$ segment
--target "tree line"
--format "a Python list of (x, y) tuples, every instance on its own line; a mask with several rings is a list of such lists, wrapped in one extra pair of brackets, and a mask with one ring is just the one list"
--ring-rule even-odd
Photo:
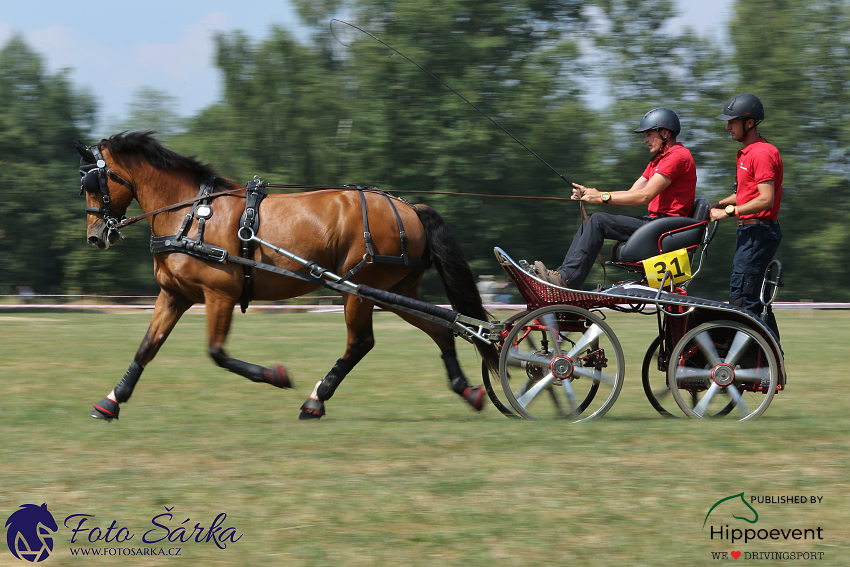
[[(850, 301), (845, 258), (850, 254), (850, 176), (847, 55), (850, 44), (850, 3), (846, 0), (737, 0), (727, 27), (728, 43), (671, 26), (676, 7), (671, 0), (322, 0), (296, 0), (302, 19), (311, 29), (310, 42), (299, 42), (285, 29), (273, 27), (260, 40), (239, 31), (216, 36), (216, 62), (224, 85), (222, 100), (185, 119), (175, 116), (164, 94), (146, 90), (116, 130), (156, 128), (166, 147), (215, 165), (220, 174), (246, 184), (255, 174), (272, 183), (318, 185), (371, 184), (410, 200), (430, 204), (446, 218), (476, 274), (501, 274), (491, 249), (499, 245), (513, 257), (559, 264), (580, 221), (577, 203), (510, 199), (514, 196), (569, 196), (569, 186), (553, 171), (445, 86), (451, 87), (530, 148), (567, 179), (602, 189), (628, 189), (651, 157), (634, 129), (645, 112), (660, 105), (677, 110), (684, 128), (679, 138), (693, 153), (699, 174), (697, 195), (713, 202), (732, 192), (737, 145), (715, 118), (731, 95), (750, 91), (764, 102), (767, 117), (758, 130), (782, 152), (785, 174), (781, 219), (784, 236), (778, 255), (785, 267), (781, 300)], [(97, 108), (90, 95), (70, 82), (66, 72), (47, 73), (41, 57), (15, 36), (0, 51), (0, 254), (0, 294), (28, 285), (40, 293), (96, 293), (123, 295), (156, 293), (148, 247), (149, 232), (140, 224), (125, 230), (126, 240), (105, 252), (86, 245), (82, 198), (77, 197), (77, 156), (70, 142), (78, 138), (92, 144)], [(734, 244), (734, 224), (722, 224), (691, 294), (725, 300)], [(332, 18), (338, 14), (380, 38), (384, 44)], [(426, 275), (426, 299), (439, 301), (437, 281)], [(609, 266), (608, 284), (629, 275)], [(451, 197), (442, 192), (486, 194), (494, 197)], [(597, 266), (587, 282), (601, 282), (604, 274)], [(623, 208), (625, 215), (646, 213)]]

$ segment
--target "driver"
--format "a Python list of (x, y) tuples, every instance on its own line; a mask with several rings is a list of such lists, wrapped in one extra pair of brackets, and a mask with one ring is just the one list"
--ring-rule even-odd
[(648, 205), (648, 215), (640, 217), (605, 212), (592, 214), (580, 226), (562, 264), (555, 270), (550, 270), (540, 261), (534, 262), (534, 267), (541, 278), (551, 284), (581, 290), (605, 239), (626, 240), (641, 226), (658, 218), (669, 216), (689, 216), (693, 210), (697, 177), (695, 164), (691, 154), (676, 138), (681, 130), (679, 118), (675, 112), (667, 108), (656, 108), (646, 113), (634, 133), (644, 133), (644, 141), (653, 157), (642, 174), (627, 191), (604, 192), (573, 183), (572, 199), (602, 205), (604, 209), (611, 205), (630, 206)]

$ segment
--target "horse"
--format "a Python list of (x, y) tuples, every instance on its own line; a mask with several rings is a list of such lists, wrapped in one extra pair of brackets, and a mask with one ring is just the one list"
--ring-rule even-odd
[[(170, 249), (155, 251), (152, 242), (164, 236), (183, 234), (188, 241), (201, 241), (230, 258), (240, 257), (243, 243), (238, 234), (249, 197), (247, 188), (218, 175), (213, 167), (167, 149), (148, 131), (116, 134), (92, 146), (74, 142), (80, 156), (81, 192), (86, 194), (87, 243), (105, 250), (120, 239), (121, 220), (133, 199), (140, 205), (151, 231), (155, 278), (160, 288), (150, 325), (127, 371), (112, 391), (94, 406), (91, 416), (109, 421), (118, 418), (120, 405), (128, 401), (145, 367), (152, 361), (184, 312), (195, 304), (206, 304), (208, 354), (218, 366), (255, 382), (264, 382), (283, 389), (293, 387), (288, 371), (281, 363), (268, 368), (230, 357), (224, 349), (235, 306), (247, 289), (253, 300), (272, 301), (297, 297), (321, 287), (315, 278), (301, 279), (231, 261)], [(256, 237), (339, 274), (349, 274), (351, 281), (416, 300), (424, 268), (409, 262), (384, 263), (364, 262), (369, 257), (406, 257), (433, 261), (454, 311), (483, 321), (488, 319), (471, 270), (444, 219), (433, 208), (420, 204), (414, 205), (383, 192), (340, 188), (264, 196), (257, 206)], [(299, 419), (318, 419), (326, 414), (325, 405), (343, 380), (374, 346), (372, 315), (375, 302), (351, 293), (343, 293), (347, 343), (343, 354), (315, 387), (301, 408)], [(383, 306), (426, 333), (438, 345), (451, 389), (477, 411), (483, 409), (485, 389), (481, 386), (470, 387), (457, 359), (452, 329), (391, 306)], [(309, 268), (283, 255), (272, 253), (258, 245), (249, 256), (255, 261), (297, 273), (306, 273)], [(496, 346), (475, 340), (484, 365), (494, 373), (499, 366)], [(199, 199), (204, 188), (209, 199)]]

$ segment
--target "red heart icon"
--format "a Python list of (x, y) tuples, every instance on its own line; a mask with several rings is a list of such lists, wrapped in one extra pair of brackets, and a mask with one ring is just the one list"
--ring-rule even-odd
[(732, 550), (731, 555), (736, 561), (741, 555), (741, 552), (739, 551), (733, 551)]

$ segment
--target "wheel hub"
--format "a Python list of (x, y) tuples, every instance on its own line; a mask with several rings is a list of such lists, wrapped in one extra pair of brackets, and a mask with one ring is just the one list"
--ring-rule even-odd
[(735, 377), (734, 369), (729, 364), (721, 363), (714, 367), (711, 374), (713, 381), (719, 386), (727, 386), (732, 383)]
[(561, 380), (567, 379), (572, 375), (574, 367), (570, 358), (563, 356), (553, 358), (550, 364), (550, 370), (555, 377)]

